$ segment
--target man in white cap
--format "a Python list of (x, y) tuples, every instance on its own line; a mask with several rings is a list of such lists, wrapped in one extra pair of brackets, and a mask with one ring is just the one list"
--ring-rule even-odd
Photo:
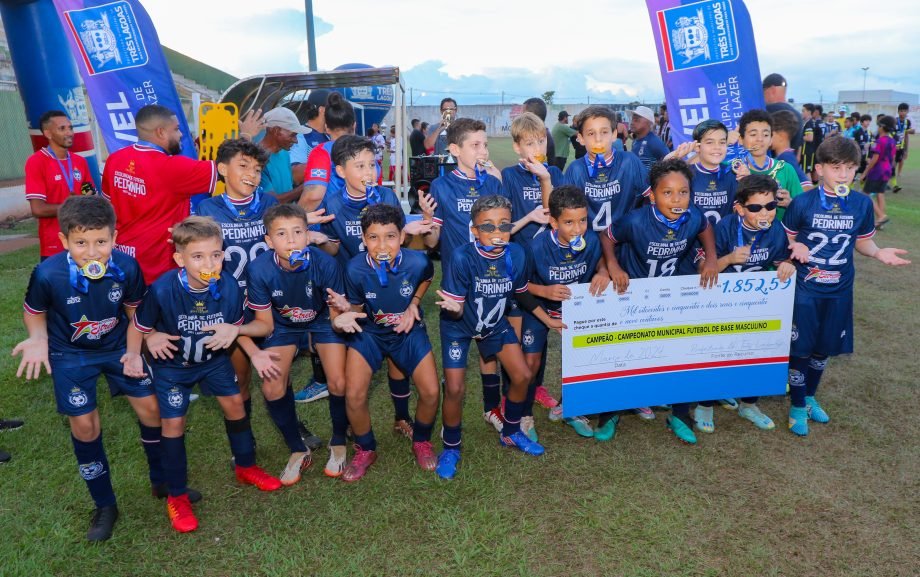
[(262, 174), (261, 185), (264, 191), (276, 197), (279, 203), (285, 203), (298, 200), (303, 190), (302, 182), (295, 187), (289, 152), (291, 148), (297, 141), (297, 135), (309, 133), (311, 129), (302, 125), (294, 112), (284, 107), (277, 107), (264, 114), (263, 118), (265, 130), (265, 134), (260, 143), (270, 154), (269, 160), (263, 169)]
[(633, 136), (632, 152), (638, 156), (647, 170), (655, 162), (663, 159), (670, 151), (667, 146), (655, 133), (652, 129), (655, 125), (655, 116), (653, 111), (645, 106), (639, 106), (634, 110), (630, 111), (632, 115), (630, 122), (630, 131)]

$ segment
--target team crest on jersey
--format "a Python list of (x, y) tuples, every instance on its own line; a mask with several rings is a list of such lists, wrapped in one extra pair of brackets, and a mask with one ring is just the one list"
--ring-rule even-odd
[(595, 178), (593, 179), (595, 183), (603, 184), (607, 182), (608, 178), (607, 172), (603, 171), (598, 171), (596, 174)]
[(470, 186), (468, 193), (468, 196), (473, 197), (478, 197), (478, 193), (477, 189), (473, 186)]
[(131, 174), (135, 174), (135, 161), (131, 160), (126, 168), (126, 172)]
[(192, 314), (207, 314), (208, 312), (205, 301), (195, 300), (192, 310)]
[(710, 192), (714, 192), (716, 191), (717, 183), (715, 180), (710, 180), (707, 187), (707, 191)]
[(121, 301), (123, 296), (123, 290), (121, 286), (117, 283), (112, 285), (108, 294), (108, 299), (113, 303), (117, 303)]
[(487, 277), (497, 278), (501, 276), (495, 264), (490, 264), (485, 274), (486, 278)]
[(84, 391), (76, 387), (71, 389), (69, 396), (69, 402), (72, 406), (77, 408), (82, 407), (86, 405), (88, 401), (88, 397)]
[(399, 291), (400, 295), (405, 298), (409, 298), (413, 293), (413, 288), (411, 284), (407, 280), (403, 280)]
[(181, 408), (183, 401), (183, 396), (180, 390), (176, 387), (171, 387), (167, 393), (167, 402), (171, 407), (176, 408)]
[(80, 170), (75, 168), (74, 170), (73, 168), (72, 174), (74, 178), (74, 180), (78, 181), (82, 181), (83, 180), (83, 176), (81, 171)]
[(293, 322), (311, 322), (316, 316), (316, 312), (311, 309), (303, 309), (299, 307), (290, 307), (285, 305), (279, 309), (279, 313), (285, 318)]
[(797, 341), (799, 336), (799, 333), (796, 325), (794, 323), (791, 328), (791, 340), (793, 341)]
[(312, 281), (307, 281), (305, 291), (307, 296), (312, 296), (313, 292), (313, 285)]
[(104, 474), (105, 470), (101, 462), (96, 461), (86, 464), (79, 464), (79, 474), (87, 481), (95, 479)]
[(528, 329), (524, 333), (522, 337), (523, 343), (524, 345), (529, 346), (533, 344), (535, 338), (532, 330)]
[(841, 273), (838, 271), (827, 271), (817, 267), (809, 267), (808, 272), (804, 280), (805, 281), (813, 280), (817, 283), (822, 284), (838, 284), (840, 281)]
[(112, 330), (118, 323), (118, 318), (112, 317), (99, 321), (88, 320), (86, 315), (82, 315), (80, 320), (69, 324), (75, 329), (70, 342), (74, 342), (82, 336), (86, 336), (88, 340), (97, 340)]
[(381, 326), (396, 326), (401, 322), (403, 314), (401, 313), (385, 313), (381, 310), (378, 310), (374, 315), (374, 323)]
[(453, 341), (450, 346), (448, 353), (451, 360), (458, 361), (462, 358), (462, 349), (457, 341)]
[(676, 236), (674, 230), (673, 230), (669, 228), (663, 239), (663, 241), (670, 242), (676, 240)]

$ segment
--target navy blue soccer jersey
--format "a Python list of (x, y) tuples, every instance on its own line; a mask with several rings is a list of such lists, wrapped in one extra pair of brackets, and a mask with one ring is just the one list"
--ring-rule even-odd
[(408, 249), (402, 249), (394, 262), (395, 271), (391, 269), (386, 272), (387, 286), (383, 286), (374, 267), (374, 263), (366, 253), (353, 257), (346, 268), (345, 277), (345, 292), (350, 303), (362, 306), (367, 317), (364, 329), (374, 333), (390, 334), (401, 321), (404, 312), (410, 304), (420, 284), (433, 278), (433, 265), (424, 253)]
[[(537, 238), (532, 246), (533, 268), (531, 279), (534, 283), (546, 286), (562, 284), (586, 283), (591, 281), (601, 257), (600, 241), (595, 232), (588, 229), (585, 235), (585, 248), (580, 251), (574, 251), (566, 244), (560, 244), (556, 231), (551, 231)], [(540, 299), (549, 314), (557, 318), (561, 318), (561, 302)]]
[(484, 252), (471, 242), (458, 250), (445, 269), (442, 281), (442, 290), (448, 297), (464, 304), (462, 317), (458, 320), (442, 315), (441, 324), (450, 326), (456, 332), (473, 337), (488, 337), (500, 327), (508, 326), (505, 315), (515, 294), (526, 292), (532, 268), (531, 258), (520, 245), (510, 242), (506, 249), (496, 254)]
[[(519, 163), (502, 170), (502, 185), (506, 196), (512, 200), (512, 221), (515, 222), (523, 218), (538, 207), (542, 206), (542, 189), (539, 181), (535, 175)], [(535, 237), (548, 229), (548, 225), (541, 225), (531, 222), (526, 225), (514, 235), (512, 240), (528, 248)], [(563, 185), (563, 175), (557, 166), (547, 166), (553, 188)]]
[(631, 151), (640, 159), (647, 171), (654, 162), (662, 160), (670, 151), (666, 144), (653, 132), (649, 132), (645, 137), (633, 141)]
[(594, 172), (593, 162), (589, 161), (587, 155), (569, 165), (565, 173), (565, 182), (582, 189), (588, 199), (589, 224), (592, 229), (599, 233), (608, 229), (612, 223), (633, 209), (637, 200), (649, 190), (648, 181), (648, 171), (636, 155), (629, 152), (615, 152), (609, 159), (607, 168), (598, 167)]
[(797, 242), (803, 243), (808, 247), (811, 254), (808, 264), (795, 262), (797, 273), (797, 291), (804, 291), (816, 296), (848, 296), (853, 286), (855, 271), (853, 259), (856, 240), (874, 237), (875, 231), (873, 206), (869, 196), (855, 191), (843, 199), (825, 193), (822, 187), (817, 187), (794, 198), (786, 211), (782, 223), (789, 235), (794, 235)]
[[(709, 220), (710, 224), (714, 226), (724, 217), (732, 213), (732, 207), (734, 203), (737, 184), (736, 176), (729, 165), (724, 164), (715, 170), (707, 169), (697, 162), (691, 168), (693, 175), (691, 183), (691, 203), (699, 208)], [(701, 244), (698, 239), (693, 241), (690, 255), (681, 261), (678, 274), (687, 275), (698, 273), (698, 264), (706, 257)]]
[(195, 212), (201, 216), (212, 217), (220, 226), (222, 231), (225, 264), (223, 270), (229, 272), (238, 282), (240, 287), (245, 289), (247, 285), (246, 268), (248, 264), (268, 248), (264, 239), (266, 232), (262, 219), (266, 210), (277, 203), (276, 197), (257, 190), (252, 197), (243, 202), (237, 202), (225, 194), (208, 198), (200, 203)]
[(230, 355), (227, 349), (212, 351), (205, 348), (206, 340), (212, 333), (203, 331), (201, 327), (222, 323), (243, 325), (244, 298), (243, 292), (231, 275), (222, 274), (216, 285), (221, 298), (215, 298), (207, 287), (199, 290), (190, 288), (183, 280), (185, 269), (167, 271), (153, 283), (136, 313), (134, 324), (139, 331), (146, 334), (154, 330), (181, 338), (176, 343), (180, 350), (172, 359), (160, 360), (154, 359), (153, 364), (172, 368), (193, 366)]
[[(319, 208), (325, 209), (325, 215), (335, 215), (335, 219), (321, 225), (320, 231), (327, 235), (331, 241), (339, 244), (339, 250), (337, 254), (338, 260), (343, 269), (348, 263), (352, 257), (365, 250), (362, 237), (361, 218), (366, 211), (370, 203), (364, 198), (357, 198), (350, 196), (346, 191), (346, 187), (336, 192), (327, 191)], [(391, 189), (380, 186), (375, 186), (376, 191), (379, 196), (379, 202), (401, 208), (401, 204), (398, 198)]]
[(777, 161), (783, 161), (794, 169), (799, 179), (800, 183), (803, 187), (813, 185), (810, 177), (806, 176), (798, 160), (795, 150), (790, 148), (776, 156)]
[(616, 222), (607, 233), (619, 246), (617, 255), (620, 266), (626, 271), (630, 278), (647, 278), (673, 276), (682, 259), (693, 256), (692, 247), (697, 236), (709, 227), (709, 221), (696, 206), (689, 206), (686, 218), (682, 217), (676, 221), (668, 221), (651, 205), (647, 205), (631, 212)]
[(275, 252), (270, 250), (262, 254), (250, 264), (248, 272), (250, 281), (248, 292), (249, 307), (255, 311), (271, 309), (275, 327), (305, 330), (312, 321), (322, 315), (327, 309), (326, 301), (328, 287), (340, 294), (344, 294), (344, 284), (340, 267), (335, 259), (314, 246), (309, 246), (310, 262), (306, 269), (301, 271), (289, 271), (282, 267)]
[(470, 178), (455, 168), (453, 171), (437, 178), (432, 182), (429, 192), (437, 203), (433, 219), (435, 223), (441, 226), (440, 239), (440, 250), (443, 267), (460, 247), (473, 241), (470, 230), (470, 214), (473, 203), (479, 198), (491, 195), (506, 196), (500, 181), (491, 175), (486, 175), (481, 184), (476, 178)]
[[(144, 297), (146, 289), (138, 263), (131, 257), (118, 251), (113, 251), (104, 277), (98, 280), (78, 279), (76, 266), (66, 251), (50, 257), (33, 269), (24, 301), (24, 310), (29, 314), (46, 314), (50, 354), (84, 354), (89, 351), (110, 352), (124, 349), (126, 345), (125, 334), (128, 322), (123, 306), (137, 306)], [(81, 280), (85, 282), (86, 293), (71, 284), (82, 285)]]
[(765, 231), (753, 230), (743, 225), (741, 217), (736, 215), (722, 219), (715, 227), (716, 248), (717, 256), (721, 258), (731, 253), (738, 247), (744, 245), (751, 246), (751, 252), (747, 261), (743, 264), (736, 264), (727, 266), (725, 272), (752, 272), (772, 269), (789, 256), (788, 240), (782, 225), (778, 220), (774, 220), (770, 228)]

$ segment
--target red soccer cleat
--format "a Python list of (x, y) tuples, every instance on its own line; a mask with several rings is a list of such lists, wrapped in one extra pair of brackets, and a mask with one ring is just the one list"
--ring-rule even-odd
[(412, 447), (415, 458), (418, 465), (422, 470), (429, 471), (433, 471), (437, 465), (437, 459), (434, 454), (432, 444), (428, 441), (422, 442), (414, 442)]
[(178, 532), (185, 533), (195, 531), (198, 527), (198, 521), (194, 514), (189, 498), (186, 493), (177, 497), (167, 496), (167, 512), (173, 528)]
[(377, 457), (376, 451), (363, 450), (356, 447), (355, 455), (346, 467), (342, 476), (342, 480), (346, 482), (354, 482), (360, 480), (366, 473), (369, 467), (376, 461)]
[(555, 398), (551, 396), (547, 389), (542, 385), (536, 387), (535, 394), (535, 401), (546, 409), (551, 409), (557, 406), (558, 402)]
[(280, 489), (282, 485), (281, 481), (277, 478), (270, 475), (257, 465), (247, 467), (235, 466), (235, 473), (238, 481), (244, 484), (252, 485), (263, 491), (274, 491)]

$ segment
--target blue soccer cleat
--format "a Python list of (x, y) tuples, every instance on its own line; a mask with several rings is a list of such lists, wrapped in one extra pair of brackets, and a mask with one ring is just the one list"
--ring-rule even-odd
[(544, 454), (545, 450), (543, 446), (538, 443), (533, 441), (523, 432), (518, 431), (509, 436), (500, 435), (500, 445), (515, 448), (526, 454), (534, 456), (540, 456)]
[(436, 474), (442, 479), (449, 480), (455, 477), (459, 463), (461, 459), (461, 452), (456, 449), (444, 449), (438, 458), (437, 465), (435, 469)]
[(294, 400), (298, 403), (308, 403), (329, 397), (328, 388), (326, 384), (320, 383), (312, 380), (305, 387), (294, 394)]
[(698, 442), (692, 429), (681, 419), (673, 415), (667, 417), (666, 426), (672, 431), (679, 440), (687, 444), (694, 445)]
[(808, 436), (808, 412), (806, 407), (793, 407), (790, 408), (788, 426), (790, 431), (796, 435), (802, 437)]
[(813, 421), (824, 424), (829, 422), (830, 419), (828, 415), (818, 402), (815, 397), (808, 397), (807, 395), (805, 399), (806, 403), (806, 409), (808, 414), (808, 418)]

